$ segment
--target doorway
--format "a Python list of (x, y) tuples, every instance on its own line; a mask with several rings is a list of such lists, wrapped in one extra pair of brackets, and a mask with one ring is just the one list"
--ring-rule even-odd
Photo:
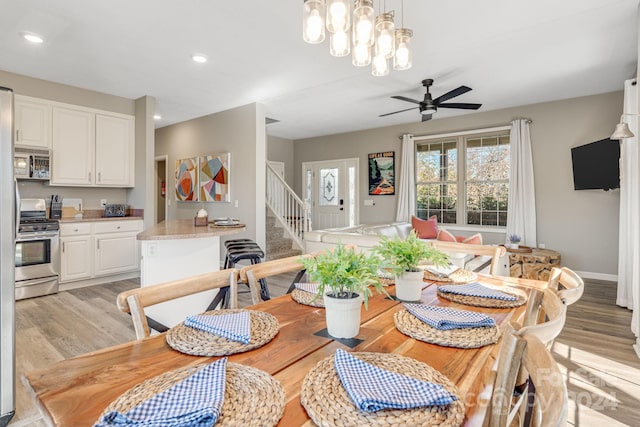
[(358, 181), (358, 169), (359, 159), (340, 159), (327, 161), (307, 162), (302, 164), (303, 189), (305, 201), (311, 210), (312, 226), (315, 230), (356, 225), (359, 220), (358, 203), (359, 196)]
[(156, 223), (159, 223), (165, 220), (167, 215), (167, 207), (169, 198), (167, 196), (167, 186), (168, 164), (168, 155), (160, 156), (155, 158), (155, 187), (154, 191), (155, 209), (155, 213)]

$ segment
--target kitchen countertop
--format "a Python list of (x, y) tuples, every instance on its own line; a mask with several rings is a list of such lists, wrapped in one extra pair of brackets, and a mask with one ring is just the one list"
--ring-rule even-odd
[(207, 225), (195, 227), (193, 219), (187, 220), (176, 220), (164, 221), (142, 232), (137, 235), (137, 240), (168, 240), (181, 239), (202, 238), (236, 234), (246, 230), (246, 227), (223, 227)]

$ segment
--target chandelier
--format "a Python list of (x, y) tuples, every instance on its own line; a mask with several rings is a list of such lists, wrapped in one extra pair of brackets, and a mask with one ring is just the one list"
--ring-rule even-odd
[(384, 76), (389, 74), (391, 60), (395, 70), (406, 70), (412, 67), (412, 58), (411, 39), (413, 35), (412, 30), (405, 28), (395, 28), (394, 19), (394, 11), (383, 11), (376, 18), (372, 0), (354, 0), (351, 14), (351, 0), (304, 0), (303, 13), (303, 39), (308, 43), (315, 44), (322, 43), (325, 39), (325, 27), (329, 34), (329, 40), (330, 54), (336, 57), (342, 57), (352, 54), (352, 65), (360, 67), (372, 65), (373, 76)]

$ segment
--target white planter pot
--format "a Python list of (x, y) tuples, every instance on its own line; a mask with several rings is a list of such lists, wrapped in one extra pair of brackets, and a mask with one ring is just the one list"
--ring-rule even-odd
[(396, 287), (396, 297), (402, 301), (413, 302), (421, 300), (422, 289), (424, 284), (423, 279), (423, 270), (416, 272), (405, 271), (401, 276), (396, 276), (395, 289)]
[(362, 303), (364, 298), (360, 295), (355, 298), (343, 299), (335, 298), (324, 294), (324, 299), (326, 319), (328, 333), (335, 338), (353, 338), (359, 333)]
[(519, 248), (519, 244), (517, 243), (511, 243), (511, 249), (517, 249)]

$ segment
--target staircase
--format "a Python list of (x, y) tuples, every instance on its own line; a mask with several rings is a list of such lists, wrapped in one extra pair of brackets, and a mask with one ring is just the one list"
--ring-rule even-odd
[(303, 238), (304, 232), (310, 230), (309, 211), (305, 204), (286, 183), (282, 177), (267, 162), (266, 170), (266, 260), (277, 259), (301, 254), (304, 246)]
[(296, 247), (293, 240), (287, 236), (289, 235), (280, 224), (271, 210), (267, 207), (266, 212), (266, 261), (288, 257), (302, 254), (302, 250)]

